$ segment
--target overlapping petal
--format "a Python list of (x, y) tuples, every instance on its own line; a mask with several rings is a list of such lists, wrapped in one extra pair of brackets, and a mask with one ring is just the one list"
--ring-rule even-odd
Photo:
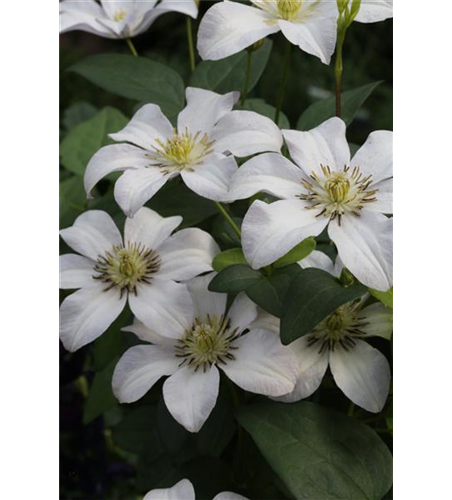
[(393, 0), (362, 0), (359, 12), (355, 19), (355, 21), (363, 23), (371, 23), (383, 21), (393, 17)]
[(79, 288), (93, 284), (93, 277), (94, 273), (93, 269), (95, 264), (93, 260), (76, 254), (60, 255), (60, 289), (74, 289)]

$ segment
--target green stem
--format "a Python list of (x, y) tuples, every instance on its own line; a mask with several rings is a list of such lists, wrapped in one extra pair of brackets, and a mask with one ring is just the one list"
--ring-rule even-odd
[(346, 28), (339, 29), (338, 30), (337, 46), (336, 49), (335, 72), (335, 86), (336, 108), (336, 116), (341, 118), (341, 86), (343, 70), (343, 60), (342, 55), (344, 42), (345, 40)]
[(349, 407), (347, 415), (350, 417), (353, 417), (355, 407), (354, 403), (351, 403)]
[(134, 56), (138, 56), (138, 53), (131, 39), (129, 38), (125, 38), (126, 42), (130, 50)]
[(275, 123), (278, 124), (280, 114), (284, 98), (284, 94), (287, 80), (288, 71), (290, 64), (291, 44), (287, 39), (284, 58), (283, 71), (279, 91), (277, 101), (275, 116)]
[(195, 70), (196, 66), (193, 39), (192, 22), (191, 17), (187, 16), (186, 19), (186, 24), (187, 38), (189, 54), (190, 64), (190, 68), (192, 72)]
[(239, 228), (233, 220), (232, 218), (223, 206), (218, 202), (214, 201), (215, 204), (217, 208), (223, 216), (227, 222), (228, 222), (239, 238), (241, 238), (241, 232)]
[(245, 102), (248, 92), (249, 87), (251, 70), (252, 60), (252, 51), (248, 49), (247, 60), (247, 64), (246, 77), (244, 90), (243, 90), (241, 102), (242, 106), (246, 103)]

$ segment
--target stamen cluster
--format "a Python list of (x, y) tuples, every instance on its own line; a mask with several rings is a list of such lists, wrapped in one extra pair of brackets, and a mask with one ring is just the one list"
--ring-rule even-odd
[(277, 4), (278, 14), (280, 18), (290, 21), (296, 19), (302, 5), (302, 0), (277, 0)]

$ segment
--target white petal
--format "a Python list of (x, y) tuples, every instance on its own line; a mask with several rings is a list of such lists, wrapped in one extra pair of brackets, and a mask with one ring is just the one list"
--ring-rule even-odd
[(165, 489), (158, 489), (152, 490), (146, 494), (143, 500), (195, 500), (195, 493), (194, 488), (191, 482), (187, 479), (183, 479), (171, 488)]
[(112, 139), (118, 142), (128, 142), (147, 150), (152, 150), (153, 146), (156, 146), (156, 139), (163, 141), (173, 135), (173, 128), (170, 122), (161, 111), (160, 107), (154, 104), (147, 104), (139, 109), (125, 128), (118, 132), (110, 135)]
[(211, 316), (216, 315), (218, 318), (225, 313), (227, 300), (227, 294), (222, 293), (210, 292), (208, 289), (208, 285), (216, 274), (217, 273), (211, 273), (207, 275), (195, 278), (187, 282), (187, 287), (192, 298), (194, 310), (194, 316), (203, 322), (208, 314)]
[(106, 17), (101, 7), (93, 0), (69, 0), (60, 2), (60, 33), (63, 33), (74, 30), (80, 30), (108, 38), (115, 38), (114, 33), (98, 21)]
[(232, 352), (236, 360), (229, 360), (226, 365), (219, 366), (236, 385), (247, 391), (268, 396), (281, 396), (290, 392), (294, 389), (298, 373), (296, 360), (290, 348), (282, 345), (278, 336), (266, 330), (253, 330), (233, 342), (233, 346), (238, 348)]
[(158, 10), (162, 9), (168, 12), (172, 11), (177, 12), (188, 15), (194, 19), (196, 19), (198, 15), (198, 8), (197, 4), (195, 0), (162, 0), (158, 5)]
[(183, 336), (186, 329), (192, 326), (193, 318), (193, 307), (190, 295), (185, 285), (157, 278), (153, 278), (150, 285), (141, 284), (137, 288), (137, 295), (129, 294), (129, 300), (130, 308), (137, 318), (149, 328), (162, 336), (178, 339)]
[(225, 156), (218, 154), (213, 154), (205, 159), (204, 163), (194, 167), (194, 171), (182, 171), (181, 175), (186, 185), (197, 194), (205, 198), (215, 201), (225, 202), (229, 200), (229, 188), (232, 177), (236, 172), (238, 168), (235, 160), (233, 156)]
[(334, 268), (334, 264), (332, 260), (325, 253), (315, 250), (311, 254), (302, 260), (297, 263), (304, 269), (309, 268), (315, 268), (323, 270), (335, 276)]
[(136, 401), (143, 397), (162, 376), (172, 375), (177, 370), (180, 360), (176, 357), (172, 348), (154, 345), (139, 345), (128, 349), (118, 362), (114, 371), (112, 382), (113, 393), (121, 403), (131, 403)]
[(237, 294), (237, 296), (228, 312), (228, 316), (230, 319), (230, 329), (233, 330), (237, 329), (237, 333), (242, 333), (245, 329), (250, 328), (251, 324), (256, 321), (258, 313), (256, 305), (243, 293)]
[(76, 289), (93, 284), (94, 267), (95, 263), (92, 260), (82, 256), (74, 254), (60, 255), (60, 289)]
[[(325, 64), (329, 64), (336, 45), (337, 25), (337, 18), (338, 14), (337, 5), (330, 0), (322, 1), (306, 4), (306, 15), (299, 20), (293, 22), (279, 19), (278, 23), (284, 35), (290, 42), (299, 47), (304, 51), (319, 58)], [(309, 8), (310, 13), (307, 13)]]
[(337, 385), (352, 402), (370, 412), (377, 413), (381, 411), (387, 398), (389, 391), (391, 376), (390, 366), (386, 358), (376, 349), (362, 341), (356, 339), (356, 344), (352, 349), (345, 351), (342, 347), (338, 346), (330, 355), (330, 368)]
[(96, 184), (104, 177), (110, 173), (130, 169), (134, 169), (144, 167), (149, 164), (149, 160), (145, 156), (146, 152), (143, 150), (134, 146), (126, 144), (117, 144), (103, 147), (92, 157), (87, 166), (84, 177), (84, 186), (88, 197), (91, 197), (91, 191)]
[(113, 246), (122, 244), (122, 237), (113, 220), (106, 212), (95, 210), (90, 210), (80, 215), (75, 221), (73, 226), (60, 231), (60, 235), (68, 245), (79, 253), (95, 261), (99, 256), (111, 251)]
[(284, 130), (283, 134), (291, 156), (295, 163), (303, 169), (308, 177), (314, 172), (321, 177), (322, 175), (321, 165), (328, 166), (333, 170), (341, 170), (344, 166), (348, 166), (350, 162), (350, 150), (345, 136), (346, 130), (346, 124), (340, 119), (335, 117), (326, 121), (319, 126), (310, 131), (304, 132), (289, 130)]
[(349, 215), (341, 219), (341, 225), (339, 226), (337, 220), (330, 223), (328, 231), (330, 237), (336, 245), (341, 259), (343, 263), (361, 283), (371, 288), (382, 291), (386, 291), (392, 287), (393, 231), (393, 219), (388, 218), (381, 214), (362, 210), (360, 216)]
[(390, 340), (392, 335), (393, 325), (393, 313), (392, 309), (386, 307), (379, 303), (375, 303), (363, 309), (360, 314), (360, 317), (363, 317), (366, 324), (359, 328), (368, 336), (378, 336)]
[(358, 166), (366, 176), (371, 174), (373, 182), (376, 183), (382, 180), (388, 179), (393, 176), (393, 132), (387, 131), (376, 131), (371, 133), (365, 143), (356, 153), (351, 162), (351, 166)]
[(217, 367), (213, 366), (205, 374), (201, 368), (195, 372), (194, 367), (184, 367), (180, 369), (166, 381), (163, 386), (163, 394), (165, 403), (169, 411), (176, 421), (186, 428), (189, 432), (198, 432), (208, 418), (216, 403), (219, 387), (219, 373)]
[(215, 256), (220, 250), (213, 238), (208, 233), (197, 228), (189, 228), (180, 231), (166, 240), (159, 249), (159, 253), (161, 260), (161, 266), (158, 275), (160, 278), (171, 279), (177, 281), (187, 280), (205, 272), (213, 270), (212, 265), (212, 261)]
[(178, 174), (172, 174), (166, 175), (157, 167), (149, 167), (125, 171), (116, 183), (114, 193), (115, 199), (124, 212), (129, 217), (133, 217), (136, 212), (148, 201), (152, 198), (157, 191), (161, 189), (166, 182)]
[(260, 192), (265, 192), (282, 199), (289, 199), (294, 198), (302, 192), (301, 179), (305, 177), (300, 168), (280, 154), (270, 153), (266, 153), (255, 157), (244, 163), (232, 178), (229, 193), (229, 197), (231, 201), (248, 198)]
[(122, 331), (134, 333), (138, 338), (146, 342), (165, 347), (174, 347), (174, 339), (170, 339), (170, 338), (159, 335), (145, 326), (142, 322), (135, 318), (133, 324), (122, 328)]
[(321, 233), (327, 223), (327, 219), (323, 217), (316, 218), (314, 211), (306, 209), (303, 200), (283, 200), (268, 204), (258, 200), (252, 204), (245, 217), (242, 226), (242, 241), (245, 257), (253, 269), (259, 269), (272, 263), (284, 255), (306, 238), (310, 236), (316, 236)]
[(181, 112), (178, 117), (178, 132), (183, 133), (186, 129), (193, 134), (200, 132), (210, 134), (215, 124), (224, 116), (231, 111), (234, 105), (239, 99), (239, 92), (231, 92), (223, 95), (207, 90), (189, 87), (186, 90), (186, 95), (187, 105)]
[(222, 153), (229, 152), (236, 156), (241, 157), (250, 156), (258, 153), (270, 151), (275, 152), (280, 152), (283, 142), (282, 133), (275, 123), (270, 119), (251, 111), (232, 111), (222, 118), (214, 128), (212, 132), (212, 138), (216, 141), (214, 145), (216, 151)]
[(133, 242), (140, 243), (150, 249), (157, 249), (168, 239), (173, 231), (182, 223), (182, 216), (162, 217), (156, 212), (146, 207), (142, 207), (132, 218), (127, 218), (125, 223), (124, 238), (125, 242)]
[(371, 190), (377, 189), (378, 191), (375, 197), (377, 198), (376, 201), (366, 204), (366, 210), (386, 214), (393, 214), (393, 178), (381, 181), (376, 184), (372, 184), (369, 188)]
[(202, 19), (199, 27), (197, 49), (203, 60), (218, 60), (239, 52), (270, 34), (278, 32), (280, 28), (271, 15), (259, 9), (234, 2), (225, 1), (218, 3), (209, 9)]
[(279, 398), (274, 398), (280, 401), (288, 403), (295, 402), (308, 397), (316, 391), (321, 383), (328, 366), (328, 351), (324, 349), (322, 353), (319, 353), (319, 342), (310, 347), (308, 347), (310, 335), (305, 335), (292, 343), (290, 347), (298, 363), (298, 376), (295, 388), (292, 392)]
[(280, 319), (263, 310), (258, 307), (258, 315), (255, 321), (249, 326), (250, 330), (257, 329), (262, 329), (267, 330), (271, 332), (279, 337), (280, 333)]
[(355, 19), (355, 21), (363, 23), (371, 23), (383, 21), (389, 18), (393, 18), (393, 0), (362, 0), (359, 12)]
[(213, 500), (248, 500), (247, 498), (235, 493), (231, 492), (221, 492), (214, 497)]
[(104, 286), (99, 283), (96, 283), (89, 287), (83, 288), (72, 294), (63, 301), (60, 310), (60, 338), (65, 348), (72, 352), (91, 342), (100, 336), (113, 322), (118, 317), (125, 305), (127, 298), (127, 293), (120, 297), (120, 292), (116, 288), (106, 291)]

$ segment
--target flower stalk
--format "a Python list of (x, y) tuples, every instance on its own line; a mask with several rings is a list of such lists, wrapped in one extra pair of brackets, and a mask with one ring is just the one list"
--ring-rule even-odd
[(189, 54), (190, 68), (192, 73), (195, 70), (196, 66), (194, 47), (193, 37), (193, 33), (191, 17), (190, 16), (186, 16), (186, 25), (187, 39)]
[(126, 42), (131, 52), (134, 56), (138, 57), (138, 53), (131, 39), (129, 38), (125, 38)]
[(286, 43), (286, 45), (284, 58), (283, 71), (277, 101), (275, 116), (275, 123), (278, 124), (279, 119), (282, 106), (284, 100), (284, 96), (287, 79), (288, 72), (290, 64), (291, 44), (288, 40)]
[(248, 49), (247, 54), (247, 66), (245, 84), (244, 89), (242, 93), (241, 105), (244, 106), (247, 96), (249, 87), (251, 70), (252, 62), (252, 55), (253, 51)]
[(241, 237), (241, 231), (232, 218), (223, 206), (219, 202), (215, 201), (214, 202), (216, 206), (219, 211), (223, 216), (237, 235), (240, 239)]

